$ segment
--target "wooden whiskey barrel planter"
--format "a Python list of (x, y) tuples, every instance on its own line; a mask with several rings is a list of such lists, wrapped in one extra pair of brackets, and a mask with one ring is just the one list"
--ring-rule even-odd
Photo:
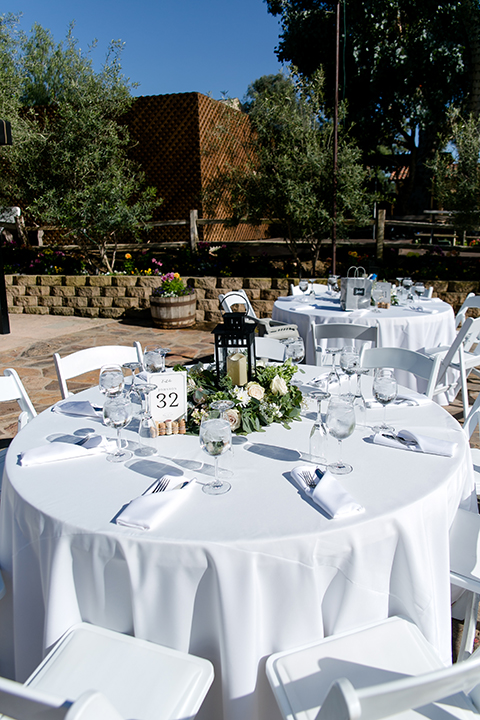
[(172, 297), (150, 296), (150, 304), (151, 314), (154, 326), (163, 329), (179, 329), (194, 325), (196, 320), (196, 292), (188, 295), (177, 297)]

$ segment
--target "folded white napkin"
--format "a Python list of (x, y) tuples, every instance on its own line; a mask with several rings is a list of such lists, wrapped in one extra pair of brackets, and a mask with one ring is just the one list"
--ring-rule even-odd
[(387, 431), (384, 433), (376, 433), (373, 437), (373, 443), (384, 445), (391, 447), (400, 448), (416, 452), (452, 457), (454, 455), (457, 443), (441, 439), (431, 437), (405, 430), (400, 430), (395, 436)]
[(73, 400), (66, 400), (56, 404), (52, 408), (54, 412), (70, 415), (89, 417), (97, 417), (101, 416), (101, 410), (96, 410), (89, 401)]
[(299, 311), (312, 310), (316, 309), (316, 306), (311, 304), (302, 304), (304, 303), (300, 304), (299, 303), (298, 307), (293, 308), (294, 310)]
[(184, 488), (176, 487), (188, 478), (176, 476), (163, 476), (170, 477), (169, 487), (166, 491), (156, 493), (151, 491), (136, 498), (117, 516), (116, 523), (123, 526), (148, 531), (155, 527), (177, 510), (191, 495), (194, 486), (193, 477)]
[(73, 443), (59, 442), (52, 442), (46, 445), (29, 449), (21, 453), (19, 463), (23, 467), (63, 460), (67, 460), (87, 457), (114, 450), (116, 444), (114, 440), (109, 440), (99, 435), (94, 435), (87, 440), (81, 445)]
[(315, 466), (308, 465), (306, 466), (298, 466), (291, 471), (292, 476), (299, 488), (303, 490), (307, 496), (311, 498), (328, 516), (335, 519), (364, 512), (365, 508), (356, 502), (348, 492), (342, 487), (333, 474), (327, 470), (319, 481), (315, 488), (310, 488), (302, 478), (302, 472), (315, 473)]

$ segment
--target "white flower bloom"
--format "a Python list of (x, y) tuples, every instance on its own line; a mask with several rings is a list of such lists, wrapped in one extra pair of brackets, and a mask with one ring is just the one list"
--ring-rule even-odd
[(255, 382), (248, 382), (245, 388), (250, 396), (258, 400), (262, 400), (264, 396), (265, 392), (264, 388), (259, 384)]
[(234, 431), (240, 427), (241, 421), (241, 416), (240, 411), (234, 408), (229, 408), (231, 409), (226, 410), (225, 414), (230, 424), (231, 430)]
[(234, 390), (235, 395), (237, 400), (242, 406), (246, 406), (249, 402), (250, 400), (250, 396), (245, 388), (237, 387)]
[(284, 379), (277, 375), (276, 375), (271, 382), (270, 388), (272, 393), (277, 394), (282, 396), (288, 393), (288, 387)]

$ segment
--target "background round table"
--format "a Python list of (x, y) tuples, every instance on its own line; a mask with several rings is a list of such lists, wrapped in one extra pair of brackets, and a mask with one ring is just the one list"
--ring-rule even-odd
[[(16, 678), (24, 681), (46, 651), (71, 624), (83, 620), (206, 657), (215, 664), (216, 678), (198, 718), (233, 720), (262, 720), (280, 717), (263, 670), (269, 654), (399, 613), (413, 620), (448, 662), (450, 655), (450, 605), (448, 531), (458, 506), (474, 508), (475, 496), (469, 443), (457, 422), (439, 406), (424, 399), (417, 404), (389, 407), (389, 419), (399, 429), (405, 427), (459, 443), (453, 459), (371, 445), (366, 428), (359, 428), (343, 445), (343, 459), (352, 463), (355, 471), (338, 480), (366, 510), (354, 517), (331, 520), (296, 487), (289, 472), (304, 461), (314, 414), (309, 412), (289, 430), (277, 425), (239, 440), (229, 461), (234, 473), (231, 492), (213, 497), (201, 491), (201, 484), (212, 479), (212, 460), (201, 451), (197, 436), (159, 437), (157, 457), (131, 459), (124, 466), (107, 462), (104, 455), (21, 468), (16, 459), (21, 451), (46, 444), (51, 433), (74, 433), (89, 426), (111, 436), (100, 420), (66, 416), (46, 410), (16, 435), (7, 455), (0, 509), (0, 562), (8, 590), (0, 610), (5, 615), (13, 605), (13, 623), (2, 622), (3, 629), (12, 627)], [(166, 472), (198, 477), (189, 500), (155, 530), (142, 532), (114, 524), (120, 510)], [(0, 650), (3, 674), (8, 665), (8, 638), (4, 637)], [(367, 410), (367, 424), (382, 418), (382, 408)], [(98, 402), (101, 395), (94, 389), (75, 396)], [(319, 369), (306, 367), (303, 383)], [(336, 441), (329, 448), (330, 460), (337, 457)], [(137, 439), (126, 429), (125, 437)]]
[[(371, 326), (378, 325), (378, 346), (402, 348), (419, 351), (441, 346), (449, 346), (455, 338), (455, 319), (453, 308), (448, 304), (438, 299), (420, 300), (418, 304), (420, 310), (413, 310), (405, 306), (393, 306), (388, 309), (382, 309), (377, 313), (371, 309), (348, 312), (341, 310), (339, 298), (326, 293), (305, 304), (298, 296), (282, 297), (275, 302), (272, 315), (272, 319), (297, 324), (300, 334), (304, 340), (306, 349), (305, 362), (309, 364), (316, 364), (316, 354), (310, 331), (311, 321), (317, 324), (330, 323), (352, 323)], [(396, 376), (401, 384), (421, 392), (426, 390), (426, 381), (418, 381), (410, 374), (403, 373)], [(335, 346), (337, 341), (322, 341), (322, 347)], [(448, 404), (449, 399), (444, 396), (440, 399), (441, 404)]]

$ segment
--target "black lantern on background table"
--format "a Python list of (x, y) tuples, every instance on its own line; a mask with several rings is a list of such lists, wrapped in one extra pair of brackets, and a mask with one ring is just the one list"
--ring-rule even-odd
[(217, 379), (219, 380), (227, 374), (231, 377), (234, 384), (241, 386), (254, 379), (256, 373), (255, 352), (255, 333), (256, 323), (247, 318), (246, 313), (224, 313), (224, 323), (216, 326), (213, 331), (215, 338), (215, 356)]

